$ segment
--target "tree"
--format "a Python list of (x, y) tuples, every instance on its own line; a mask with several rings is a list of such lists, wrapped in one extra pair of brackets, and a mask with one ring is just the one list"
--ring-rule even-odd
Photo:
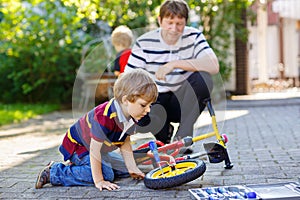
[(76, 16), (76, 7), (65, 7), (60, 1), (43, 1), (33, 0), (31, 1), (8, 1), (2, 2), (0, 9), (3, 14), (3, 18), (0, 24), (0, 39), (1, 43), (0, 47), (1, 65), (0, 69), (2, 78), (0, 85), (2, 93), (1, 100), (5, 102), (23, 101), (30, 102), (43, 101), (66, 102), (72, 93), (71, 87), (75, 77), (75, 71), (80, 63), (80, 52), (83, 44), (88, 38), (82, 33), (81, 28), (80, 18)]
[[(121, 24), (127, 24), (131, 29), (144, 28), (151, 24), (156, 24), (159, 6), (163, 0), (104, 0), (84, 0), (51, 0), (47, 1), (37, 0), (2, 0), (0, 7), (0, 57), (1, 61), (0, 70), (0, 89), (2, 93), (0, 101), (7, 102), (23, 101), (28, 102), (56, 102), (63, 103), (70, 102), (73, 85), (76, 73), (81, 61), (81, 51), (86, 43), (105, 34), (109, 34), (111, 29)], [(252, 1), (248, 0), (237, 1), (229, 0), (208, 0), (210, 1), (186, 0), (190, 6), (201, 19), (198, 25), (202, 25), (204, 33), (219, 58), (223, 79), (228, 80), (232, 64), (226, 60), (231, 41), (231, 30), (235, 31), (236, 36), (247, 40), (247, 30), (241, 28), (235, 29), (240, 23), (240, 12), (249, 6)]]
[[(220, 65), (220, 72), (223, 78), (226, 82), (229, 78), (232, 67), (232, 63), (226, 59), (231, 56), (229, 50), (234, 41), (235, 38), (239, 39), (242, 41), (247, 42), (248, 34), (248, 30), (242, 25), (245, 23), (241, 17), (243, 11), (247, 9), (252, 4), (254, 0), (242, 0), (238, 1), (230, 0), (215, 0), (205, 1), (189, 0), (190, 7), (195, 10), (197, 14), (201, 16), (201, 20), (200, 23), (203, 28), (203, 32), (206, 36), (210, 44), (215, 51), (219, 59)], [(250, 20), (252, 14), (249, 9), (248, 15)]]

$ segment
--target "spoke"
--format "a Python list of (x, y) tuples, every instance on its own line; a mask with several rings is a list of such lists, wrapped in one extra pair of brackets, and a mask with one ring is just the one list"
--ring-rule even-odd
[(163, 172), (162, 174), (160, 170), (153, 174), (152, 177), (155, 178), (166, 178), (175, 176), (183, 174), (187, 171), (192, 169), (196, 167), (195, 166), (194, 163), (183, 163), (176, 165), (175, 170), (171, 170), (173, 169), (169, 166), (163, 168)]

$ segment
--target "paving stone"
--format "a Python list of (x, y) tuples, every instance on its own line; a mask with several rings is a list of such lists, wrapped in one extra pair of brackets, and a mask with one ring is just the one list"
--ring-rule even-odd
[[(56, 112), (29, 120), (25, 123), (16, 124), (0, 127), (0, 144), (1, 148), (0, 157), (0, 199), (101, 199), (105, 200), (112, 199), (141, 199), (145, 200), (168, 199), (189, 199), (190, 195), (187, 189), (213, 186), (274, 183), (298, 181), (300, 170), (300, 107), (300, 98), (298, 98), (254, 101), (256, 100), (244, 100), (227, 101), (226, 111), (224, 112), (218, 125), (221, 133), (226, 133), (229, 139), (227, 146), (230, 158), (234, 165), (233, 169), (227, 170), (223, 168), (224, 163), (213, 164), (208, 162), (207, 157), (202, 157), (206, 163), (207, 170), (204, 175), (195, 180), (178, 187), (162, 190), (153, 190), (145, 187), (144, 182), (130, 179), (119, 179), (115, 182), (122, 187), (115, 191), (100, 191), (94, 187), (62, 187), (47, 185), (43, 188), (38, 190), (34, 188), (37, 175), (42, 168), (51, 160), (61, 161), (62, 157), (57, 150), (68, 126), (74, 122), (72, 111)], [(151, 135), (136, 135), (134, 148), (152, 139)], [(195, 128), (195, 136), (212, 130), (212, 126), (206, 124)], [(193, 146), (194, 150), (204, 152), (203, 142), (216, 141), (213, 137), (199, 142)], [(140, 165), (141, 169), (146, 173), (153, 169), (150, 165)], [(218, 105), (214, 108), (225, 108)], [(205, 110), (203, 114), (208, 114)], [(220, 113), (217, 109), (216, 113)]]

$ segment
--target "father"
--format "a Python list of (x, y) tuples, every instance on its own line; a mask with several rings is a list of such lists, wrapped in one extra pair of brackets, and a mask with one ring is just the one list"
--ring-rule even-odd
[(189, 8), (184, 0), (167, 0), (161, 5), (158, 20), (160, 27), (156, 30), (148, 32), (138, 38), (132, 50), (132, 54), (129, 58), (125, 71), (129, 72), (140, 67), (150, 73), (155, 80), (158, 86), (159, 94), (157, 101), (153, 106), (149, 115), (139, 121), (141, 132), (150, 131), (154, 134), (157, 139), (165, 143), (169, 143), (172, 139), (173, 129), (171, 122), (179, 123), (179, 128), (174, 138), (177, 140), (186, 136), (193, 136), (193, 128), (194, 124), (201, 113), (205, 108), (204, 99), (210, 98), (210, 93), (212, 89), (212, 82), (211, 75), (219, 72), (219, 67), (218, 60), (214, 52), (210, 47), (201, 31), (192, 27), (186, 26), (188, 20)]

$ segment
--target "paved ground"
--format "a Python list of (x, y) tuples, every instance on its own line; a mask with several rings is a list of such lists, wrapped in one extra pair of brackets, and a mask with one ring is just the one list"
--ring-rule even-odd
[[(164, 190), (152, 190), (145, 187), (142, 181), (136, 181), (129, 179), (121, 179), (116, 182), (122, 187), (116, 191), (99, 191), (93, 187), (58, 187), (48, 186), (42, 189), (36, 190), (34, 185), (38, 172), (51, 160), (61, 161), (61, 157), (57, 150), (66, 129), (74, 121), (72, 111), (57, 112), (24, 122), (20, 124), (0, 127), (0, 199), (7, 199), (135, 199), (153, 200), (158, 199), (191, 199), (187, 189), (211, 186), (260, 183), (274, 183), (292, 181), (297, 181), (300, 173), (300, 94), (280, 93), (270, 99), (265, 96), (255, 95), (244, 97), (237, 97), (232, 100), (215, 105), (220, 132), (227, 134), (229, 138), (228, 149), (230, 157), (235, 166), (230, 170), (223, 169), (223, 163), (217, 164), (211, 164), (206, 161), (207, 169), (204, 175), (196, 180), (181, 186)], [(200, 134), (211, 129), (207, 113), (203, 113), (195, 127), (195, 134)], [(195, 151), (203, 151), (202, 142), (194, 146)], [(151, 166), (139, 166), (145, 171), (151, 170)]]

